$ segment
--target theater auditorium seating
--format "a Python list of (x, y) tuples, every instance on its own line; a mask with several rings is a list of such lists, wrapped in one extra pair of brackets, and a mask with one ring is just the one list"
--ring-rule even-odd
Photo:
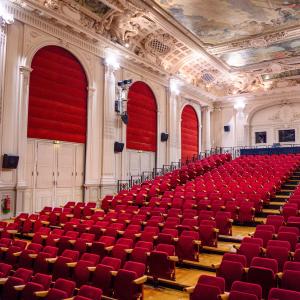
[[(122, 191), (114, 196), (106, 196), (99, 209), (95, 203), (77, 203), (70, 201), (63, 207), (57, 208), (45, 207), (41, 212), (30, 215), (23, 213), (16, 217), (13, 223), (1, 222), (0, 249), (0, 282), (3, 286), (0, 295), (9, 299), (29, 299), (42, 296), (46, 299), (62, 299), (73, 296), (77, 299), (100, 299), (102, 295), (123, 299), (138, 299), (143, 293), (143, 284), (149, 277), (156, 281), (161, 279), (176, 280), (176, 264), (185, 260), (198, 261), (199, 255), (203, 248), (217, 247), (219, 235), (232, 235), (232, 223), (243, 224), (251, 223), (256, 213), (261, 211), (263, 205), (269, 203), (271, 198), (285, 181), (300, 164), (300, 156), (295, 155), (265, 156), (246, 156), (233, 160), (227, 155), (216, 155), (202, 161), (192, 163), (168, 174), (143, 183), (127, 191)], [(265, 224), (257, 226), (252, 236), (243, 239), (236, 253), (225, 254), (220, 265), (216, 267), (217, 277), (201, 276), (196, 286), (186, 289), (190, 294), (190, 299), (216, 299), (220, 297), (255, 299), (299, 299), (299, 290), (297, 284), (299, 277), (300, 248), (298, 243), (300, 218), (298, 214), (287, 217), (283, 216), (268, 216)], [(291, 196), (289, 202), (298, 204), (299, 188)], [(17, 239), (16, 236), (26, 238), (27, 242)]]

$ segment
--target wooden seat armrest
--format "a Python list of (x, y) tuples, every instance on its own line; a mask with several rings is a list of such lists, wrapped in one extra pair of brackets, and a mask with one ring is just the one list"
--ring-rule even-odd
[(184, 291), (190, 294), (194, 292), (195, 288), (195, 286), (190, 286), (192, 287), (188, 287), (184, 288)]
[(219, 229), (215, 228), (214, 227), (214, 232), (219, 233)]
[(278, 272), (276, 275), (278, 279), (282, 279), (283, 275), (283, 272)]
[(228, 218), (228, 222), (233, 223), (234, 221), (234, 220), (230, 218), (229, 220)]
[(48, 237), (48, 235), (41, 235), (42, 240), (43, 239), (47, 239)]
[(60, 213), (58, 212), (54, 214), (57, 216), (60, 216)]
[(8, 279), (9, 278), (0, 278), (0, 285), (4, 285)]
[(124, 251), (128, 254), (132, 253), (133, 249), (125, 249)]
[(179, 238), (177, 237), (173, 238), (174, 243), (175, 242), (178, 242)]
[(246, 268), (244, 268), (244, 272), (247, 273), (248, 273), (249, 269), (248, 267)]
[(147, 276), (145, 275), (143, 276), (138, 278), (133, 281), (133, 283), (137, 284), (137, 285), (145, 283), (147, 280)]
[(87, 242), (86, 245), (87, 247), (91, 247), (92, 245), (92, 243), (91, 242)]
[(29, 257), (35, 259), (36, 258), (38, 254), (28, 254)]
[(262, 254), (265, 254), (267, 251), (267, 249), (262, 247), (261, 246), (261, 250), (260, 248)]
[(88, 269), (90, 272), (94, 272), (96, 269), (96, 267), (88, 267)]
[(49, 291), (48, 290), (46, 291), (38, 291), (34, 292), (34, 295), (37, 297), (46, 297), (48, 295)]
[(135, 237), (137, 237), (137, 238), (141, 236), (141, 233), (137, 233), (136, 235), (135, 233)]
[(3, 252), (7, 252), (8, 250), (8, 248), (6, 247), (1, 247), (0, 250)]
[(25, 287), (25, 285), (16, 285), (15, 287), (14, 285), (14, 290), (18, 291), (22, 291)]
[(114, 246), (107, 246), (109, 247), (105, 247), (105, 250), (109, 252), (110, 251), (112, 250)]
[(159, 236), (153, 236), (153, 238), (155, 241), (158, 237)]
[(117, 233), (121, 235), (125, 234), (124, 233), (124, 231), (118, 230)]
[(62, 300), (73, 300), (74, 298), (75, 297), (71, 297), (69, 298), (65, 298)]
[(116, 218), (112, 218), (111, 220), (112, 222), (116, 222), (118, 220)]
[(75, 268), (77, 264), (77, 262), (70, 262), (65, 264), (67, 265), (67, 266), (71, 268)]
[(44, 225), (49, 225), (51, 223), (48, 221), (42, 221), (40, 222)]
[(222, 293), (224, 294), (220, 294), (218, 297), (219, 300), (229, 300), (229, 293)]
[(294, 257), (295, 252), (290, 251), (289, 253), (290, 257)]
[(13, 253), (13, 256), (18, 257), (21, 255), (22, 251), (18, 252)]
[(237, 250), (239, 250), (240, 246), (241, 245), (233, 245), (233, 248)]
[(160, 227), (163, 227), (164, 225), (164, 223), (158, 223), (159, 228)]
[(179, 260), (178, 256), (168, 256), (168, 260), (175, 262), (178, 262)]
[(107, 230), (105, 228), (101, 228), (101, 230), (103, 233)]
[(221, 263), (217, 263), (215, 264), (210, 265), (216, 270), (220, 268)]
[(66, 217), (69, 218), (73, 218), (75, 216), (72, 214), (67, 214)]
[(116, 276), (117, 275), (117, 271), (110, 271), (110, 272), (112, 276)]
[(48, 258), (44, 259), (47, 261), (45, 262), (51, 263), (55, 263), (57, 261), (57, 257), (53, 257), (55, 258)]
[(73, 245), (76, 243), (76, 240), (69, 240), (69, 243)]
[(201, 245), (201, 241), (199, 240), (194, 240), (194, 242), (193, 240), (194, 244), (199, 245)]

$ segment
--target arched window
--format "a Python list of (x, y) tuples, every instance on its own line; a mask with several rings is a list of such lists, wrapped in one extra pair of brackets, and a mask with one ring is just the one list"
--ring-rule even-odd
[(85, 72), (82, 66), (75, 56), (68, 51), (58, 46), (46, 46), (38, 51), (33, 58), (31, 66), (33, 70), (30, 77), (29, 100), (28, 123), (28, 137), (33, 138), (66, 141), (80, 143), (86, 143), (87, 111), (87, 88), (88, 84)]
[(198, 143), (199, 131), (198, 120), (196, 112), (192, 106), (188, 105), (186, 105), (183, 110), (182, 112), (181, 125), (181, 158), (183, 162), (187, 159), (191, 159), (193, 156), (198, 154), (198, 147), (199, 141)]
[(147, 151), (156, 152), (157, 146), (157, 108), (155, 96), (149, 86), (143, 82), (137, 81), (131, 85), (128, 95), (128, 105), (127, 103), (128, 120), (126, 140), (126, 145), (128, 149)]

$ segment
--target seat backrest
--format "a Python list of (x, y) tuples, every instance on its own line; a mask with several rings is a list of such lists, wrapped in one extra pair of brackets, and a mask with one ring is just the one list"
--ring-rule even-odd
[(225, 289), (225, 282), (224, 278), (212, 276), (206, 275), (201, 275), (198, 280), (197, 284), (204, 284), (217, 287), (221, 292), (222, 293), (224, 293)]
[(75, 282), (73, 281), (60, 278), (59, 278), (55, 281), (54, 286), (55, 289), (61, 290), (67, 293), (68, 297), (70, 297), (73, 293), (76, 286)]
[(262, 287), (258, 284), (251, 283), (239, 281), (236, 281), (232, 284), (231, 291), (237, 291), (246, 293), (256, 295), (257, 299), (261, 300), (262, 296)]
[(218, 299), (218, 295), (222, 294), (221, 293), (220, 289), (217, 287), (199, 283), (201, 284), (197, 284), (195, 288), (193, 293), (190, 296), (190, 300), (197, 300), (201, 299), (210, 300), (214, 300)]
[(255, 257), (254, 257), (251, 262), (251, 267), (262, 267), (267, 269), (271, 269), (274, 273), (274, 274), (278, 272), (278, 265), (277, 260), (269, 258)]
[(40, 273), (36, 273), (32, 279), (31, 281), (39, 284), (43, 286), (44, 290), (48, 290), (50, 288), (51, 280), (52, 282), (52, 277), (53, 276)]
[(23, 279), (23, 280), (25, 283), (29, 281), (33, 273), (33, 271), (31, 270), (26, 269), (22, 268), (18, 268), (20, 269), (17, 269), (13, 276), (19, 278)]
[(292, 290), (300, 292), (300, 284), (299, 286), (300, 278), (300, 271), (290, 270), (285, 270), (283, 273), (281, 284), (281, 287), (285, 289)]
[(243, 255), (232, 253), (225, 253), (223, 256), (223, 257), (222, 261), (229, 260), (227, 261), (237, 262), (241, 263), (243, 267), (246, 267), (247, 263), (247, 260), (245, 256)]
[(256, 295), (243, 292), (237, 291), (231, 291), (229, 295), (229, 300), (241, 300), (239, 299), (248, 300), (261, 300), (261, 298), (258, 298)]
[(156, 251), (158, 251), (167, 253), (168, 256), (172, 256), (175, 255), (175, 247), (173, 245), (165, 244), (159, 244), (158, 246), (157, 244)]
[(269, 295), (268, 300), (300, 300), (300, 293), (295, 291), (291, 291), (283, 289), (276, 288), (272, 288), (270, 291)]
[(101, 289), (87, 285), (82, 285), (80, 289), (78, 295), (81, 296), (85, 297), (92, 300), (101, 300), (102, 293)]
[(146, 270), (146, 268), (145, 264), (137, 262), (130, 261), (126, 261), (128, 262), (125, 262), (123, 269), (135, 272), (137, 275), (137, 277), (140, 277), (144, 275)]
[(114, 271), (116, 271), (120, 269), (122, 261), (120, 259), (106, 256), (102, 259), (101, 264), (112, 267)]
[(300, 271), (300, 262), (288, 261), (286, 261), (283, 268), (283, 271), (288, 270)]
[(99, 263), (100, 258), (99, 255), (90, 253), (83, 253), (80, 259), (80, 260), (89, 261), (95, 265)]

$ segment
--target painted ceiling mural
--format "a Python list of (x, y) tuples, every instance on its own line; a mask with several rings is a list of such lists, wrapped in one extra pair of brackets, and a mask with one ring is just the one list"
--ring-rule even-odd
[(229, 65), (235, 67), (242, 67), (267, 61), (290, 58), (300, 55), (300, 39), (292, 39), (294, 40), (285, 41), (280, 43), (274, 44), (268, 47), (250, 48), (232, 52), (226, 53), (220, 56), (223, 61)]
[(243, 38), (300, 24), (300, 4), (298, 0), (200, 0), (155, 0), (159, 5), (170, 13), (173, 17), (197, 36), (199, 37), (201, 41), (207, 44), (215, 45)]

